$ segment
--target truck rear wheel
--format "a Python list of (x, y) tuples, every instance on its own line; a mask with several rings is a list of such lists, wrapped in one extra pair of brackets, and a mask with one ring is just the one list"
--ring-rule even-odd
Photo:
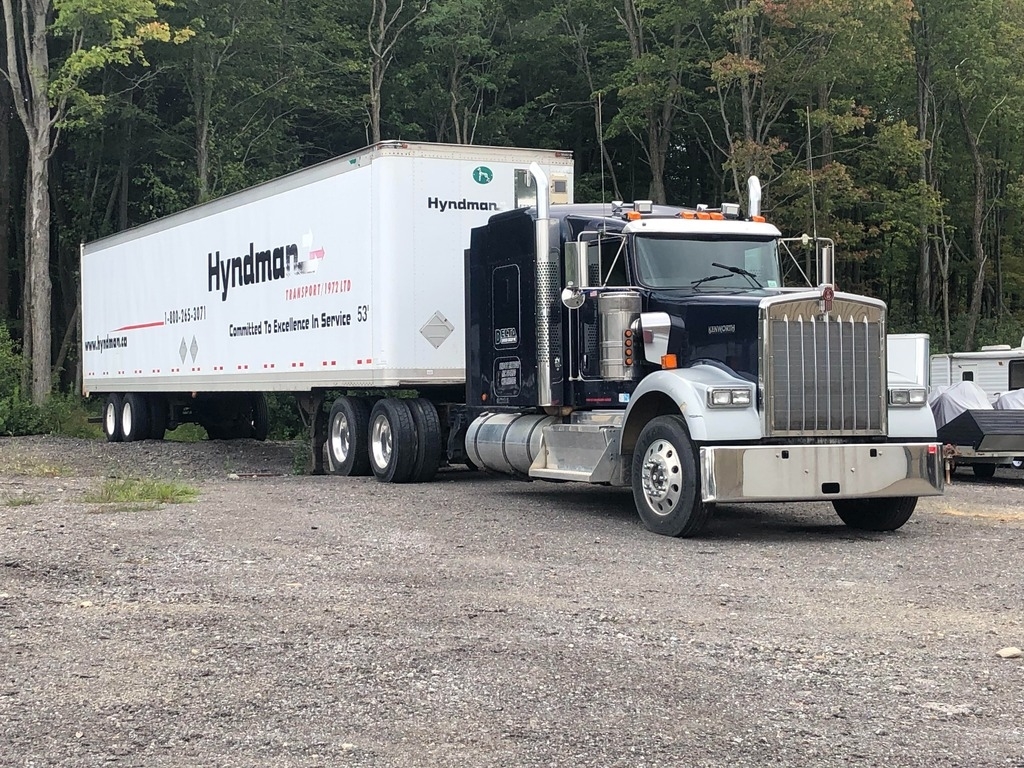
[(837, 499), (832, 502), (835, 511), (847, 526), (855, 529), (873, 531), (891, 531), (902, 527), (911, 517), (918, 501), (917, 497), (890, 497), (892, 498)]
[(110, 393), (107, 397), (104, 407), (103, 420), (103, 426), (105, 435), (108, 442), (118, 442), (122, 441), (123, 437), (121, 430), (121, 419), (122, 399), (120, 393)]
[(405, 401), (395, 398), (386, 398), (377, 401), (371, 412), (369, 430), (369, 457), (372, 470), (377, 479), (383, 482), (400, 483), (408, 482), (413, 472), (417, 449), (417, 438), (410, 407)]
[(442, 444), (442, 436), (439, 416), (435, 407), (429, 400), (422, 398), (408, 400), (417, 437), (417, 451), (412, 474), (410, 478), (411, 482), (429, 482), (436, 474), (441, 462)]
[(127, 393), (123, 398), (121, 410), (121, 425), (122, 439), (126, 442), (132, 442), (146, 439), (149, 435), (149, 405), (145, 396), (137, 393)]
[(366, 476), (371, 474), (368, 435), (371, 407), (370, 402), (362, 398), (340, 397), (333, 404), (329, 415), (328, 448), (330, 464), (333, 473), (343, 476)]
[(682, 418), (678, 416), (659, 416), (648, 423), (641, 432), (634, 451), (632, 467), (632, 485), (635, 504), (643, 523), (652, 532), (664, 535), (687, 537), (696, 535), (705, 526), (712, 508), (701, 500), (696, 468), (695, 451)]

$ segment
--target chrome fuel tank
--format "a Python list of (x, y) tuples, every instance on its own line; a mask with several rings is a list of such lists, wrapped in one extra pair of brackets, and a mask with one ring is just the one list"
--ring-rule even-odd
[(501, 473), (526, 475), (542, 447), (543, 427), (558, 422), (557, 418), (538, 414), (496, 413), (482, 415), (473, 421), (468, 428), (466, 438), (466, 451), (470, 460), (477, 466)]

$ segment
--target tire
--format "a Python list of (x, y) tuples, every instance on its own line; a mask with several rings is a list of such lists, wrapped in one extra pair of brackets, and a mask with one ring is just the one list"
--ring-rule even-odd
[(269, 412), (265, 393), (255, 393), (252, 397), (252, 437), (258, 441), (265, 441), (269, 433)]
[(632, 466), (632, 482), (634, 501), (641, 520), (649, 530), (662, 535), (688, 537), (698, 534), (708, 521), (712, 507), (701, 501), (695, 451), (681, 416), (659, 416), (648, 423), (641, 432), (634, 451)]
[(137, 393), (128, 393), (123, 397), (121, 411), (121, 429), (123, 442), (132, 442), (144, 440), (149, 436), (149, 415), (150, 407), (145, 395)]
[(152, 394), (148, 396), (149, 404), (149, 438), (155, 440), (163, 440), (167, 431), (168, 413), (168, 404), (166, 398), (157, 394)]
[(971, 468), (974, 472), (974, 476), (983, 480), (990, 480), (996, 476), (996, 464), (972, 464)]
[(336, 475), (353, 477), (371, 475), (369, 449), (369, 429), (371, 406), (370, 401), (360, 398), (340, 397), (333, 403), (329, 417), (327, 443), (328, 454), (331, 471)]
[(891, 531), (899, 529), (910, 519), (918, 501), (917, 497), (891, 497), (885, 498), (851, 499), (837, 499), (832, 502), (834, 509), (845, 524), (850, 528), (869, 531)]
[(123, 438), (121, 427), (122, 396), (118, 393), (110, 393), (107, 397), (104, 407), (103, 416), (103, 425), (104, 433), (108, 442), (120, 442)]
[(428, 482), (434, 478), (441, 463), (442, 449), (442, 434), (439, 416), (433, 403), (423, 398), (408, 400), (417, 437), (417, 448), (413, 471), (410, 478), (411, 482)]
[(417, 439), (410, 408), (405, 401), (394, 398), (385, 398), (376, 403), (371, 412), (368, 431), (369, 449), (369, 458), (372, 471), (379, 481), (391, 483), (404, 483), (409, 481), (414, 468), (417, 449)]

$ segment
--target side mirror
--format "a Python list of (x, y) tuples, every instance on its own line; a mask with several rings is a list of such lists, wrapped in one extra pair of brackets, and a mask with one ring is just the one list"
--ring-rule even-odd
[(564, 306), (571, 310), (579, 309), (585, 303), (585, 296), (582, 290), (576, 286), (565, 287), (561, 293), (561, 300)]

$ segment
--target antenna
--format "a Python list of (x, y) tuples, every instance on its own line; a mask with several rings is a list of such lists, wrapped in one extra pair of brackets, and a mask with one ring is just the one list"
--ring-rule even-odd
[[(603, 135), (603, 112), (601, 91), (597, 91), (597, 97), (598, 119), (598, 137), (600, 158), (601, 178), (601, 201), (602, 209), (607, 202), (605, 172), (605, 151)], [(604, 223), (604, 218), (602, 215), (602, 230), (606, 229), (606, 223)]]

